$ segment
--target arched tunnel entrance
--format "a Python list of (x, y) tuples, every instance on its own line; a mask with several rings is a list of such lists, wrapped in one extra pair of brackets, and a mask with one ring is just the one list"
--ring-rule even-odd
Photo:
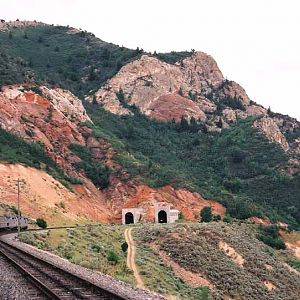
[(159, 210), (158, 217), (158, 222), (161, 223), (167, 223), (167, 215), (166, 211), (162, 210), (160, 212)]
[(125, 224), (134, 224), (134, 217), (132, 213), (131, 212), (127, 212), (125, 215)]

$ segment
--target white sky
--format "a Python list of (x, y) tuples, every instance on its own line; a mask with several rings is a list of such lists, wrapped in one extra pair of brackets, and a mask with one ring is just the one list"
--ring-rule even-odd
[(234, 80), (245, 88), (250, 98), (266, 107), (270, 106), (273, 111), (287, 114), (300, 120), (300, 98), (298, 89), (300, 85), (300, 0), (147, 0), (50, 0), (0, 0), (0, 17), (9, 20), (36, 20), (52, 24), (68, 25), (90, 31), (103, 40), (132, 48), (140, 47), (147, 51), (165, 52), (195, 49), (206, 52), (215, 58), (224, 75), (229, 79)]

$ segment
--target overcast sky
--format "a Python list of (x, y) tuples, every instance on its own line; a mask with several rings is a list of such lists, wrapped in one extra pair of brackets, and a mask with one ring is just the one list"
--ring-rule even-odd
[(68, 25), (90, 31), (103, 40), (132, 48), (140, 47), (147, 51), (165, 52), (195, 49), (206, 52), (215, 58), (224, 75), (230, 80), (234, 80), (243, 86), (251, 99), (277, 112), (287, 114), (300, 120), (300, 98), (298, 89), (300, 85), (300, 0), (147, 0), (83, 0), (0, 0), (1, 8), (0, 17), (9, 20), (21, 19), (41, 21), (52, 24)]

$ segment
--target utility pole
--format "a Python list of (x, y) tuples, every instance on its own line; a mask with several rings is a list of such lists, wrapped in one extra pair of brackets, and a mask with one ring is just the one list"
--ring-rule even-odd
[(20, 226), (21, 228), (20, 219), (21, 215), (20, 208), (20, 190), (21, 186), (20, 185), (21, 183), (25, 183), (24, 180), (20, 180), (20, 179), (19, 177), (16, 181), (17, 187), (17, 207), (18, 213), (17, 217), (18, 231), (18, 236), (20, 233)]

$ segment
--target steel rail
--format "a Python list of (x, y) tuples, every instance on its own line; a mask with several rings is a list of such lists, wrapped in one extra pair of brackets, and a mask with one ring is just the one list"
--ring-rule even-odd
[[(125, 300), (125, 299), (112, 292), (106, 290), (81, 277), (74, 274), (41, 258), (39, 258), (29, 253), (11, 245), (3, 241), (0, 241), (0, 253), (5, 257), (34, 285), (49, 299), (59, 300), (66, 299), (96, 299)], [(49, 286), (49, 278), (51, 278), (52, 282), (57, 282), (58, 286), (68, 292), (68, 294), (61, 296)], [(38, 270), (39, 276), (37, 276), (28, 270), (26, 270), (32, 268)], [(54, 278), (51, 274), (52, 271), (58, 277)], [(48, 284), (43, 282), (43, 278), (46, 283), (48, 280)]]

